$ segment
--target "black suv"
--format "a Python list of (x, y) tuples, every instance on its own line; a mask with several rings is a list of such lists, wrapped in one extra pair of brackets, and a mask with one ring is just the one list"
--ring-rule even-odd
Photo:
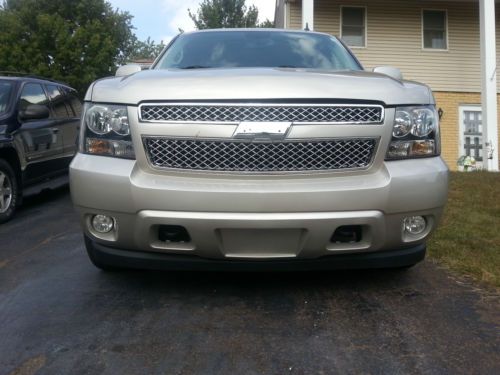
[(74, 89), (62, 83), (34, 77), (13, 77), (0, 75), (0, 224), (10, 219), (21, 202), (23, 194), (35, 193), (45, 188), (66, 184), (68, 166), (76, 151), (82, 105)]

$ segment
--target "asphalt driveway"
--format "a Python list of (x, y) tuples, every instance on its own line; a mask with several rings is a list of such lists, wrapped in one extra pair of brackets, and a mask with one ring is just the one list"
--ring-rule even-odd
[(28, 199), (16, 219), (0, 227), (0, 374), (306, 374), (500, 374), (500, 305), (498, 296), (454, 277), (427, 261), (406, 272), (390, 271), (258, 274), (125, 272), (105, 273), (94, 268), (87, 259), (76, 216), (72, 210), (67, 188)]

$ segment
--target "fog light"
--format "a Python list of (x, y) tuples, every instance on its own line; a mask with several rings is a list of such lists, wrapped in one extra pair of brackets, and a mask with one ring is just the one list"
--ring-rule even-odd
[(410, 217), (406, 217), (403, 222), (403, 224), (404, 230), (410, 234), (417, 235), (423, 233), (426, 228), (426, 221), (424, 217), (420, 216), (414, 216)]
[(109, 233), (114, 227), (114, 220), (112, 217), (104, 215), (95, 215), (92, 219), (92, 226), (95, 231), (99, 233)]

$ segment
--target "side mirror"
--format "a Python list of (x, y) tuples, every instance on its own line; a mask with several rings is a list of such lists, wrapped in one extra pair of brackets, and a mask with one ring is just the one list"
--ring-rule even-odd
[(372, 72), (383, 74), (400, 81), (403, 79), (403, 76), (400, 69), (394, 67), (388, 66), (383, 66), (379, 67), (375, 67)]
[(50, 114), (49, 109), (46, 105), (29, 104), (26, 108), (26, 109), (19, 112), (19, 115), (20, 119), (25, 121), (30, 120), (38, 120), (45, 119), (49, 118)]
[(136, 64), (128, 64), (118, 68), (115, 74), (116, 78), (117, 77), (127, 76), (141, 71), (142, 70), (140, 66)]

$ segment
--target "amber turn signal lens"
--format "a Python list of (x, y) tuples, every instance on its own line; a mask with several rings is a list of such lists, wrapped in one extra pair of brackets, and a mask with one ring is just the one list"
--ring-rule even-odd
[(91, 154), (106, 155), (112, 155), (113, 153), (111, 147), (110, 142), (107, 140), (96, 139), (88, 138), (86, 144), (87, 142), (87, 152)]
[(130, 159), (135, 159), (135, 154), (132, 142), (131, 141), (106, 139), (94, 138), (87, 138), (85, 144), (85, 153), (96, 155), (111, 156)]
[(433, 140), (425, 140), (421, 141), (413, 141), (412, 143), (412, 147), (411, 154), (416, 156), (433, 155), (435, 151), (434, 142)]

